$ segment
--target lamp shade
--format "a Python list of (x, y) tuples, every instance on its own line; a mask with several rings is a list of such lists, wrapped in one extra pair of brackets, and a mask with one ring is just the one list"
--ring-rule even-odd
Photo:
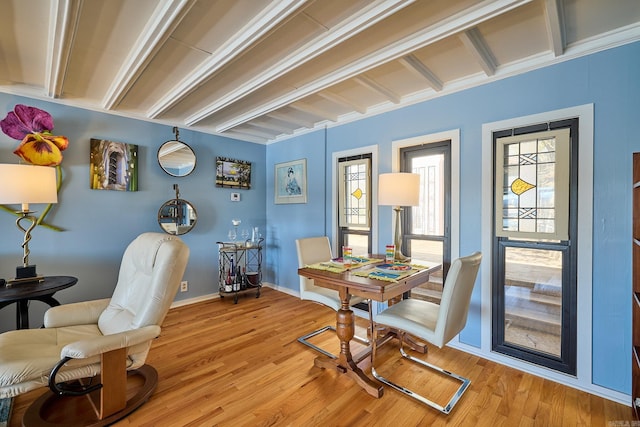
[(412, 173), (387, 173), (379, 175), (378, 200), (378, 205), (405, 206), (418, 206), (420, 197), (420, 175)]
[(56, 173), (55, 168), (46, 166), (39, 166), (20, 164), (0, 164), (0, 204), (57, 203)]

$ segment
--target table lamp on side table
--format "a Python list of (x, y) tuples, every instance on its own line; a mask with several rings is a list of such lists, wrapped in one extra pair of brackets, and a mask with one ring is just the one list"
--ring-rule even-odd
[(409, 261), (409, 257), (402, 254), (402, 246), (401, 220), (400, 216), (403, 206), (418, 206), (420, 197), (420, 175), (412, 173), (387, 173), (379, 175), (378, 200), (379, 205), (392, 205), (396, 215), (395, 222), (394, 244), (395, 246), (394, 261), (403, 262)]
[[(37, 218), (31, 215), (35, 212), (29, 210), (29, 204), (38, 203), (57, 203), (56, 172), (53, 167), (18, 164), (0, 164), (0, 180), (3, 184), (0, 188), (0, 204), (21, 204), (22, 209), (16, 212), (19, 216), (16, 221), (16, 225), (24, 234), (24, 239), (22, 244), (23, 252), (23, 265), (16, 268), (16, 278), (8, 281), (8, 284), (36, 281), (42, 279), (36, 272), (36, 265), (29, 265), (29, 249), (28, 244), (31, 239), (31, 232), (36, 225)], [(21, 224), (25, 220), (30, 222), (26, 228)]]

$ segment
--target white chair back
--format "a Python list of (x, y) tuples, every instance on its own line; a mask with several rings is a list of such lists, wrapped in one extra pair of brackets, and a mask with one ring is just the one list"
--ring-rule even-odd
[(186, 268), (190, 249), (178, 237), (162, 233), (143, 233), (130, 243), (123, 254), (117, 284), (108, 306), (99, 317), (98, 326), (104, 335), (112, 334), (151, 325), (160, 326), (174, 298)]
[(434, 344), (441, 347), (455, 337), (464, 327), (466, 323), (472, 293), (481, 260), (481, 252), (476, 252), (468, 256), (456, 259), (452, 264), (450, 268), (445, 282), (436, 325), (435, 335), (437, 340)]
[[(318, 237), (314, 237), (299, 239), (296, 240), (296, 244), (299, 268), (312, 264), (325, 261), (329, 261), (332, 257), (331, 247), (328, 237), (324, 236), (320, 236)], [(307, 299), (304, 294), (318, 288), (313, 284), (313, 280), (300, 276), (300, 289), (301, 299)]]

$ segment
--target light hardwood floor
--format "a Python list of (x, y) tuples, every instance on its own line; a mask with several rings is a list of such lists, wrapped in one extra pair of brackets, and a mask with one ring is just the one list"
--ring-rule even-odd
[[(315, 352), (297, 342), (296, 338), (321, 326), (335, 323), (335, 313), (328, 308), (270, 289), (265, 289), (258, 300), (252, 294), (243, 296), (236, 306), (231, 299), (215, 300), (172, 309), (165, 320), (161, 336), (153, 345), (147, 361), (159, 371), (159, 386), (149, 401), (117, 426), (475, 426), (598, 426), (613, 427), (635, 425), (629, 407), (582, 392), (450, 348), (438, 349), (432, 346), (426, 359), (473, 380), (471, 386), (449, 416), (442, 415), (387, 387), (381, 399), (372, 398), (349, 379), (333, 371), (327, 371), (314, 367)], [(380, 354), (381, 372), (436, 397), (450, 391), (452, 384), (399, 360), (396, 342), (382, 347)], [(21, 416), (28, 404), (45, 390), (38, 390), (16, 398), (9, 427), (20, 425)], [(337, 337), (323, 336), (317, 342), (337, 352)]]

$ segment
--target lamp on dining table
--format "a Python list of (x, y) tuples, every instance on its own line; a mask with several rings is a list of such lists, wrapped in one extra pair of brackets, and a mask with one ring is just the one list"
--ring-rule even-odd
[(30, 282), (39, 280), (41, 277), (36, 274), (36, 265), (29, 265), (29, 242), (31, 238), (31, 233), (37, 224), (37, 218), (31, 214), (35, 213), (29, 209), (29, 205), (41, 203), (57, 203), (56, 173), (55, 168), (46, 166), (38, 166), (22, 164), (0, 164), (0, 182), (4, 183), (0, 188), (0, 204), (20, 204), (22, 209), (16, 212), (17, 216), (16, 225), (25, 234), (22, 245), (23, 251), (23, 265), (16, 268), (16, 278), (8, 281), (8, 283)]
[(395, 221), (394, 243), (395, 247), (394, 260), (400, 262), (405, 262), (411, 259), (402, 253), (402, 243), (401, 220), (400, 216), (404, 206), (418, 206), (420, 198), (420, 175), (412, 173), (386, 173), (379, 175), (378, 198), (378, 204), (392, 206), (396, 216)]

